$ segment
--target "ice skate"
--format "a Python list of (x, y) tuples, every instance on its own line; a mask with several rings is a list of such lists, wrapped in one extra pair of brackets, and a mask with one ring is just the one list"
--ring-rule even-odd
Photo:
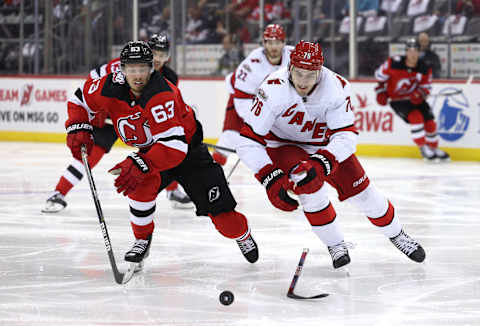
[(247, 261), (251, 263), (255, 263), (258, 259), (259, 254), (258, 253), (258, 248), (256, 243), (251, 234), (245, 239), (243, 240), (236, 240), (237, 243), (242, 253), (247, 260)]
[[(149, 256), (149, 251), (152, 238), (152, 234), (146, 240), (142, 239), (136, 239), (131, 249), (127, 252), (126, 253), (124, 259), (129, 262), (136, 263), (143, 263), (143, 261), (145, 259)], [(141, 267), (143, 267), (143, 264), (142, 265)]]
[(331, 256), (334, 269), (337, 269), (346, 265), (350, 263), (350, 259), (348, 251), (348, 248), (353, 248), (353, 245), (349, 243), (344, 243), (346, 242), (342, 241), (338, 244), (333, 246), (328, 246), (328, 250)]
[(442, 150), (438, 148), (431, 148), (435, 155), (437, 161), (440, 162), (445, 162), (450, 161), (450, 157), (449, 154)]
[(422, 145), (424, 146), (419, 147), (421, 154), (424, 160), (428, 162), (435, 162), (436, 158), (437, 158), (435, 153), (434, 149), (433, 149), (426, 145)]
[(396, 237), (390, 238), (391, 242), (402, 252), (408, 257), (414, 261), (419, 263), (424, 261), (425, 257), (425, 252), (421, 245), (419, 244), (402, 230)]
[(189, 196), (177, 188), (177, 189), (170, 191), (167, 190), (167, 199), (170, 201), (173, 208), (182, 209), (189, 209), (194, 207), (194, 205)]
[(53, 195), (49, 197), (46, 201), (45, 207), (41, 210), (44, 213), (56, 213), (62, 210), (67, 206), (67, 202), (64, 200), (64, 196), (57, 191), (55, 191)]

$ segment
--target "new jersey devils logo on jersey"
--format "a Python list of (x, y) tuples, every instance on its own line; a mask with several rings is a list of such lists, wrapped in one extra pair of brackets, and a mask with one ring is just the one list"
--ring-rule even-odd
[(117, 120), (117, 128), (118, 132), (124, 143), (137, 147), (143, 147), (151, 145), (153, 141), (147, 119), (142, 116), (141, 112), (137, 112), (127, 117), (122, 117)]
[(417, 89), (417, 82), (415, 78), (404, 78), (398, 80), (396, 86), (395, 93), (402, 95), (411, 93), (416, 87)]

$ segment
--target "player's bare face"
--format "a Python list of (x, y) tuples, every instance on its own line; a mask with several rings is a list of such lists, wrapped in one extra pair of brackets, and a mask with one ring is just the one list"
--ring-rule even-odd
[(413, 47), (407, 49), (406, 56), (407, 66), (415, 67), (417, 64), (419, 56), (419, 52), (417, 48)]
[(318, 77), (319, 73), (319, 70), (309, 70), (296, 67), (292, 66), (290, 71), (291, 75), (291, 79), (295, 88), (297, 92), (300, 96), (307, 96), (317, 82)]
[(136, 96), (140, 95), (143, 89), (149, 81), (151, 72), (151, 68), (148, 64), (144, 63), (132, 63), (124, 65), (123, 72), (126, 78), (128, 85), (130, 86), (131, 90)]
[(264, 46), (267, 58), (271, 64), (279, 64), (282, 58), (282, 51), (285, 44), (284, 41), (278, 40), (264, 40)]
[(156, 50), (152, 50), (153, 54), (153, 65), (155, 70), (158, 71), (162, 68), (164, 64), (168, 61), (169, 57), (169, 53), (165, 51)]

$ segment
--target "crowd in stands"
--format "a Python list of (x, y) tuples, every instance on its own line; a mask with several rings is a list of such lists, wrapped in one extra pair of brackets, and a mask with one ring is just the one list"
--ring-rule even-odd
[[(479, 40), (480, 30), (480, 0), (357, 0), (357, 27), (359, 47), (359, 74), (364, 75), (372, 75), (374, 67), (388, 55), (388, 44), (392, 42), (401, 42), (405, 39), (425, 32), (432, 43), (446, 42), (450, 37), (453, 42), (471, 42)], [(174, 31), (177, 44), (221, 44), (230, 43), (241, 48), (237, 53), (242, 53), (242, 43), (260, 43), (259, 24), (261, 14), (258, 0), (230, 0), (226, 6), (224, 0), (191, 0), (174, 2), (174, 22), (175, 26), (171, 27), (172, 5), (170, 1), (146, 0), (140, 2), (140, 39), (146, 39), (150, 35), (164, 31), (170, 34)], [(349, 0), (311, 0), (311, 15), (307, 15), (307, 8), (292, 0), (264, 0), (263, 24), (280, 23), (287, 30), (287, 43), (291, 44), (296, 41), (293, 32), (295, 24), (308, 16), (312, 18), (312, 41), (319, 41), (325, 49), (327, 66), (331, 62), (336, 71), (346, 74), (348, 65)], [(80, 18), (66, 15), (65, 12), (82, 14), (82, 8), (90, 3), (93, 9), (100, 8), (92, 21), (93, 34), (98, 44), (105, 43), (106, 37), (103, 29), (97, 27), (105, 16), (106, 5), (103, 1), (93, 0), (52, 0), (54, 7), (54, 17), (57, 21), (68, 19), (78, 22)], [(20, 0), (3, 0), (0, 6), (0, 38), (18, 38), (18, 25), (8, 22), (18, 11)], [(131, 21), (129, 16), (129, 11), (125, 9), (123, 15), (121, 11), (114, 14), (114, 44), (122, 44), (129, 39)], [(2, 42), (0, 49), (0, 71), (16, 64), (18, 52), (9, 42)], [(27, 39), (32, 33), (32, 24), (27, 24), (25, 31)], [(26, 4), (25, 8), (27, 16), (32, 14), (33, 8), (31, 4)], [(305, 25), (299, 36), (302, 40), (307, 38)], [(125, 0), (114, 0), (115, 9), (122, 4)], [(379, 55), (362, 55), (373, 51)], [(26, 46), (22, 51), (29, 55), (29, 50)], [(85, 38), (77, 37), (77, 42), (82, 42)], [(68, 34), (75, 27), (69, 27)], [(182, 3), (186, 3), (186, 8), (182, 8)]]

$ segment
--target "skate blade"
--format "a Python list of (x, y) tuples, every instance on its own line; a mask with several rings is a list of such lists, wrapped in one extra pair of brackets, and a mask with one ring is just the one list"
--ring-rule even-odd
[(61, 205), (51, 205), (46, 207), (41, 210), (42, 213), (57, 213), (65, 209), (66, 208)]
[(188, 203), (181, 203), (173, 201), (172, 200), (171, 206), (175, 209), (190, 209), (194, 208), (194, 204), (192, 202)]

